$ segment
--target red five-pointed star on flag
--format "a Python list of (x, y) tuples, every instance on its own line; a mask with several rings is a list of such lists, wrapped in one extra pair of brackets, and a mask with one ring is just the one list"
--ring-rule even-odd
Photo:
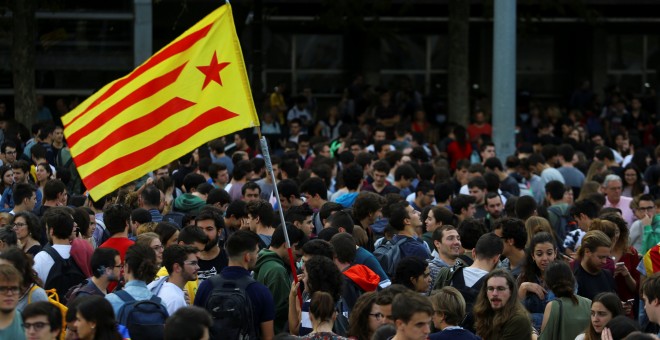
[(205, 74), (205, 78), (203, 86), (203, 90), (212, 80), (216, 82), (222, 86), (222, 81), (220, 77), (220, 72), (231, 63), (228, 62), (218, 63), (216, 52), (214, 52), (210, 65), (206, 66), (199, 66), (197, 67), (201, 72)]

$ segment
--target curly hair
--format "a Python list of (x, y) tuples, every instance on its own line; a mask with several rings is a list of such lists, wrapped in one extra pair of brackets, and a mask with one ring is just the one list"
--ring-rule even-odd
[(378, 293), (374, 291), (372, 292), (367, 292), (361, 295), (357, 300), (350, 315), (349, 322), (348, 336), (354, 337), (358, 340), (367, 340), (371, 339), (372, 332), (369, 328), (364, 326), (369, 324), (369, 315), (373, 306), (376, 302)]
[(343, 279), (342, 274), (332, 260), (324, 256), (320, 256), (316, 255), (304, 263), (305, 273), (307, 276), (307, 290), (311, 297), (315, 291), (324, 291), (330, 294), (333, 298), (335, 302), (339, 300), (343, 285)]
[[(503, 269), (496, 269), (487, 274), (484, 279), (484, 283), (481, 288), (473, 309), (475, 324), (476, 334), (484, 339), (488, 339), (493, 338), (494, 334), (500, 330), (504, 324), (517, 315), (523, 315), (529, 319), (528, 313), (523, 306), (518, 300), (518, 287), (514, 281), (513, 276), (507, 271)], [(487, 296), (487, 284), (490, 279), (496, 277), (504, 278), (507, 282), (508, 287), (510, 291), (510, 297), (504, 306), (500, 309), (496, 311), (492, 309), (490, 302)]]
[(31, 256), (29, 256), (22, 250), (14, 246), (12, 246), (0, 253), (0, 259), (3, 259), (11, 263), (21, 274), (24, 288), (28, 288), (33, 284), (40, 286), (44, 286), (33, 269), (34, 262)]

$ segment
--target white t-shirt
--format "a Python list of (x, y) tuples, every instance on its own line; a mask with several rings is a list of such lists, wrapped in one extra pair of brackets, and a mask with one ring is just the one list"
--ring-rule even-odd
[[(45, 284), (49, 273), (55, 262), (53, 258), (45, 251), (42, 250), (35, 256), (33, 269), (34, 269), (38, 276)], [(71, 245), (53, 245), (53, 247), (64, 260), (68, 259), (70, 257)]]
[[(179, 308), (186, 307), (187, 305), (185, 298), (184, 291), (174, 284), (169, 282), (164, 282), (157, 296), (161, 299), (163, 304), (165, 305), (169, 315), (173, 315)], [(157, 284), (158, 280), (152, 282), (147, 286), (150, 290)]]
[(478, 268), (468, 267), (467, 267), (463, 269), (464, 280), (467, 287), (471, 287), (480, 279), (484, 276), (488, 274), (488, 271), (483, 270)]

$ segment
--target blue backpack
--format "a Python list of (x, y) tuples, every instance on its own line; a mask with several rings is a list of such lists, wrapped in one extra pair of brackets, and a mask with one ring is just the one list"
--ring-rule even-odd
[(389, 277), (395, 277), (396, 267), (402, 257), (401, 246), (410, 239), (407, 237), (403, 237), (395, 242), (391, 240), (384, 242), (375, 249), (373, 253), (383, 269)]
[(124, 303), (118, 312), (117, 319), (119, 323), (127, 328), (132, 340), (151, 339), (164, 339), (164, 328), (165, 322), (169, 315), (166, 309), (161, 303), (161, 299), (154, 294), (149, 300), (135, 300), (130, 294), (123, 290), (114, 292)]

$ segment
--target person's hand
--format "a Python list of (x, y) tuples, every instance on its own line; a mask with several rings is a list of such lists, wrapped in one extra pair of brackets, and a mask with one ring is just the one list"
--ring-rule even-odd
[(298, 290), (301, 280), (301, 279), (299, 276), (299, 278), (298, 282), (294, 282), (292, 285), (289, 296), (289, 299), (296, 299)]
[(642, 223), (641, 221), (642, 226), (650, 226), (652, 221), (652, 216), (650, 214), (646, 213), (645, 214), (644, 218), (642, 218)]
[(632, 310), (633, 304), (625, 302), (622, 302), (622, 307), (624, 311), (624, 315), (632, 315)]
[(521, 285), (522, 290), (523, 286), (527, 293), (533, 293), (537, 295), (541, 300), (545, 300), (545, 294), (547, 293), (543, 287), (538, 284), (530, 282), (526, 282)]
[(601, 340), (613, 340), (613, 338), (611, 332), (609, 328), (605, 327), (601, 333)]
[(150, 185), (154, 183), (154, 179), (151, 177), (149, 177), (146, 181), (145, 186), (146, 186)]
[(629, 271), (625, 265), (617, 265), (615, 264), (614, 276), (616, 277), (616, 276), (620, 275), (624, 277), (624, 278), (630, 275)]

